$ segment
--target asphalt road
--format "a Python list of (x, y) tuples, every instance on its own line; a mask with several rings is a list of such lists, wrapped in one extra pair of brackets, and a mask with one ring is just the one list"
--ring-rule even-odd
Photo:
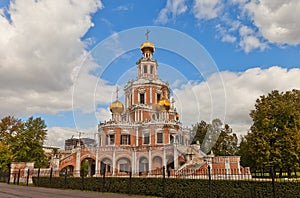
[(48, 188), (39, 187), (35, 187), (21, 186), (3, 183), (0, 183), (0, 198), (66, 198), (70, 197), (75, 198), (100, 198), (98, 197), (105, 198), (120, 198), (129, 197), (134, 198), (138, 196), (132, 196), (120, 194), (111, 194), (96, 192), (85, 192), (77, 190), (67, 190)]

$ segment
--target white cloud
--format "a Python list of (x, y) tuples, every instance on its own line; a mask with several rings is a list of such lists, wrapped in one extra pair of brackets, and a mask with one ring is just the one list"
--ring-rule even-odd
[(164, 24), (166, 24), (170, 19), (174, 19), (173, 20), (178, 16), (186, 12), (187, 8), (186, 4), (186, 0), (167, 0), (166, 7), (161, 10), (156, 20), (155, 19), (155, 23)]
[(133, 9), (133, 5), (131, 4), (127, 5), (121, 5), (115, 8), (114, 10), (117, 11), (128, 11)]
[(9, 19), (1, 15), (0, 21), (0, 104), (1, 116), (9, 114), (19, 115), (39, 113), (53, 113), (71, 109), (71, 92), (77, 67), (86, 53), (85, 48), (86, 43), (81, 39), (88, 30), (93, 24), (91, 21), (91, 14), (103, 6), (100, 1), (93, 0), (81, 1), (80, 0), (68, 1), (67, 0), (58, 2), (49, 0), (37, 1), (27, 1), (17, 0), (12, 1), (7, 11), (10, 17)]
[(67, 128), (57, 127), (50, 127), (52, 128), (48, 128), (47, 133), (47, 140), (45, 141), (45, 145), (50, 146), (57, 146), (61, 148), (64, 148), (64, 143), (66, 139), (69, 139), (73, 137), (78, 137), (78, 133), (77, 133), (76, 129)]
[(227, 34), (223, 36), (221, 40), (222, 42), (226, 42), (233, 43), (237, 40), (236, 37), (232, 36), (228, 34)]
[[(244, 72), (237, 73), (226, 71), (215, 74), (208, 78), (206, 82), (202, 82), (197, 84), (190, 83), (186, 84), (179, 88), (174, 90), (176, 97), (176, 105), (181, 115), (181, 120), (186, 124), (195, 123), (201, 120), (205, 120), (207, 123), (216, 117), (212, 117), (212, 112), (215, 112), (214, 115), (223, 115), (224, 110), (220, 104), (223, 103), (224, 96), (222, 96), (223, 90), (225, 87), (226, 99), (226, 113), (225, 122), (232, 126), (235, 131), (236, 132), (245, 134), (251, 125), (250, 110), (254, 109), (254, 105), (257, 98), (262, 95), (266, 95), (273, 90), (285, 91), (293, 89), (300, 89), (300, 68), (295, 68), (290, 70), (276, 66), (274, 66), (267, 69), (255, 68), (249, 69)], [(215, 80), (215, 75), (221, 75), (223, 80), (224, 86), (220, 86), (220, 83)]]
[(251, 50), (256, 49), (260, 49), (262, 51), (268, 47), (267, 44), (266, 44), (262, 42), (256, 37), (252, 35), (248, 36), (246, 36), (242, 37), (240, 42), (239, 45), (246, 53), (249, 53)]
[(60, 149), (64, 149), (65, 140), (72, 138), (78, 138), (79, 136), (79, 131), (80, 133), (80, 137), (83, 138), (90, 138), (94, 139), (97, 132), (97, 128), (91, 128), (83, 130), (77, 131), (76, 129), (59, 127), (52, 127), (47, 129), (47, 140), (45, 141), (45, 145), (50, 146), (56, 146), (62, 148)]
[(102, 122), (105, 121), (110, 120), (112, 116), (111, 117), (111, 113), (109, 109), (110, 108), (100, 108), (96, 110), (97, 114), (97, 116), (96, 114), (98, 120)]
[(242, 37), (250, 35), (254, 33), (254, 31), (250, 28), (248, 26), (242, 25), (239, 29), (239, 33), (241, 37), (242, 35)]
[(202, 19), (206, 20), (211, 19), (218, 17), (218, 16), (222, 10), (223, 5), (221, 1), (219, 0), (195, 0), (194, 3), (193, 10), (194, 16), (198, 19)]
[(300, 0), (276, 0), (278, 1), (270, 0), (264, 0), (256, 1), (252, 0), (247, 4), (245, 8), (249, 13), (254, 23), (259, 29), (264, 38), (265, 38), (271, 43), (295, 45), (300, 43), (300, 11)]
[(245, 4), (248, 0), (230, 0), (228, 1), (234, 4), (241, 4), (241, 5)]

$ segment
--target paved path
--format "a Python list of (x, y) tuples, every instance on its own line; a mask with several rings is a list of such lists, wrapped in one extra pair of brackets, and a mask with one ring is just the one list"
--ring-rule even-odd
[(75, 198), (100, 198), (98, 197), (105, 198), (121, 198), (128, 197), (135, 198), (138, 196), (130, 196), (122, 194), (111, 194), (96, 192), (85, 192), (77, 190), (66, 190), (49, 188), (37, 187), (20, 186), (11, 184), (9, 185), (5, 183), (0, 183), (0, 198), (66, 198), (70, 197)]

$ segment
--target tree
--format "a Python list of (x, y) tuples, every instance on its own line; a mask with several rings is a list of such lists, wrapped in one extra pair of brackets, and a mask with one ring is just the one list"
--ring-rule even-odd
[(237, 137), (235, 133), (232, 133), (232, 131), (229, 125), (227, 124), (226, 123), (224, 128), (222, 128), (223, 124), (220, 119), (214, 119), (211, 124), (209, 124), (204, 121), (202, 121), (194, 127), (194, 130), (196, 130), (196, 133), (192, 142), (192, 143), (196, 143), (198, 140), (201, 144), (201, 149), (204, 153), (208, 153), (212, 150), (214, 154), (218, 155), (219, 156), (223, 155), (224, 156), (230, 156), (235, 155), (238, 149), (237, 143), (238, 141)]
[(8, 156), (12, 155), (12, 157), (5, 158), (5, 163), (10, 163), (13, 159), (13, 161), (24, 162), (35, 162), (35, 167), (46, 167), (48, 164), (48, 159), (45, 155), (43, 149), (43, 144), (46, 138), (47, 133), (46, 126), (44, 122), (41, 118), (35, 118), (31, 117), (25, 122), (10, 116), (3, 118), (0, 122), (0, 133), (1, 137), (0, 142), (3, 146), (3, 155)]
[(8, 166), (11, 162), (13, 158), (13, 156), (12, 152), (9, 147), (10, 146), (3, 144), (1, 141), (0, 143), (0, 170), (8, 170)]
[(253, 160), (251, 156), (251, 153), (248, 151), (250, 150), (249, 148), (250, 144), (248, 143), (246, 138), (243, 136), (242, 135), (241, 139), (238, 149), (237, 155), (240, 156), (241, 156), (240, 161), (241, 165), (244, 167), (253, 167), (255, 166), (255, 162)]
[(23, 124), (21, 120), (16, 118), (12, 116), (8, 116), (3, 118), (2, 118), (0, 122), (0, 142), (5, 145), (9, 145), (13, 140), (14, 137), (19, 133), (20, 129), (21, 127), (22, 129), (22, 124)]
[(21, 127), (22, 127), (22, 123), (21, 120), (14, 118), (16, 117), (10, 116), (8, 116), (1, 119), (0, 124), (0, 169), (2, 170), (6, 170), (8, 169), (8, 165), (12, 162), (14, 158), (12, 149), (11, 148), (11, 143), (12, 143), (19, 132)]
[(261, 167), (272, 162), (280, 169), (284, 168), (288, 170), (299, 167), (300, 163), (300, 90), (294, 90), (280, 93), (275, 90), (270, 93), (266, 96), (262, 96), (256, 100), (255, 109), (251, 111), (250, 115), (253, 120), (253, 124), (250, 129), (250, 131), (246, 136), (248, 151), (252, 159), (257, 167)]
[(208, 130), (209, 124), (202, 120), (199, 124), (198, 122), (195, 126), (194, 125), (192, 131), (193, 131), (195, 135), (194, 136), (193, 141), (192, 139), (192, 144), (196, 144), (198, 140), (200, 144), (201, 143), (202, 143)]
[(238, 148), (238, 139), (235, 133), (230, 133), (225, 130), (221, 130), (221, 132), (217, 141), (212, 150), (213, 150), (214, 154), (218, 156), (232, 156), (237, 154)]

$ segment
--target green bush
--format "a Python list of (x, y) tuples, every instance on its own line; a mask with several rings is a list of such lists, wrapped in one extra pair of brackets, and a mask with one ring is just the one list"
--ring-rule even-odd
[[(162, 178), (131, 178), (131, 186), (129, 178), (108, 177), (104, 179), (95, 177), (89, 178), (84, 178), (84, 182), (82, 184), (82, 178), (77, 178), (69, 177), (65, 179), (64, 177), (53, 177), (51, 183), (49, 178), (45, 177), (41, 177), (39, 180), (39, 186), (55, 188), (60, 188), (77, 189), (102, 192), (107, 192), (129, 194), (143, 195), (161, 197), (164, 195), (163, 190), (163, 182)], [(232, 198), (233, 197), (273, 197), (273, 187), (271, 181), (246, 181), (212, 180), (211, 183), (211, 191), (212, 197)], [(209, 197), (209, 180), (187, 179), (171, 179), (167, 178), (165, 181), (165, 193), (166, 197), (174, 198), (197, 197)], [(296, 180), (295, 182), (276, 182), (276, 192), (278, 197), (299, 197), (300, 193), (299, 184)], [(38, 186), (38, 180), (35, 176), (33, 179), (34, 185)]]

